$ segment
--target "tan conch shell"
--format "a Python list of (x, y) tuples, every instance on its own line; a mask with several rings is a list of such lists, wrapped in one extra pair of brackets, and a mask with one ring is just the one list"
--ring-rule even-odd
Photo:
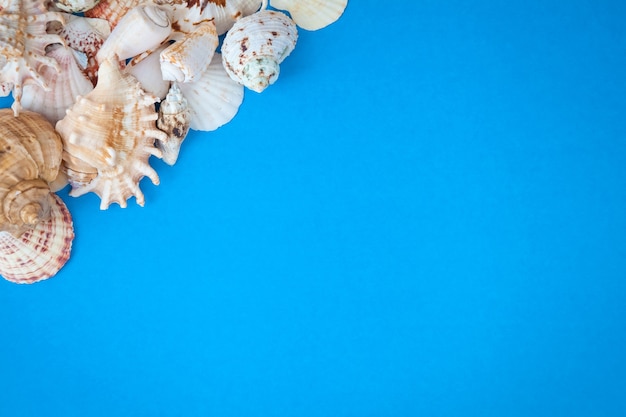
[(163, 79), (172, 81), (183, 82), (189, 82), (199, 78), (208, 67), (218, 45), (219, 41), (214, 22), (208, 21), (198, 25), (196, 29), (181, 40), (173, 43), (160, 53), (160, 60)]
[(22, 86), (29, 83), (36, 83), (46, 90), (48, 87), (45, 80), (41, 73), (43, 67), (50, 66), (58, 70), (59, 68), (55, 60), (45, 55), (45, 49), (49, 44), (63, 42), (57, 34), (47, 34), (46, 29), (47, 24), (53, 21), (63, 21), (61, 14), (54, 12), (47, 12), (44, 0), (4, 0), (0, 7), (0, 83), (12, 86), (14, 101), (12, 107), (16, 116), (21, 108)]
[(314, 31), (325, 27), (335, 22), (343, 13), (347, 5), (348, 0), (270, 0), (271, 6), (277, 9), (288, 11), (295, 23), (300, 27), (306, 30)]
[(230, 78), (223, 67), (221, 54), (216, 53), (207, 69), (198, 80), (178, 85), (187, 101), (192, 115), (190, 127), (194, 130), (213, 131), (230, 121), (236, 115), (244, 97), (244, 87)]
[(182, 142), (186, 137), (190, 127), (191, 113), (187, 101), (183, 96), (177, 84), (173, 83), (164, 101), (160, 103), (159, 112), (159, 117), (157, 120), (157, 127), (168, 135), (167, 140), (157, 140), (156, 145), (162, 152), (162, 157), (163, 161), (170, 165), (174, 165), (177, 160)]
[(160, 6), (153, 4), (143, 4), (129, 10), (119, 22), (105, 41), (97, 53), (97, 58), (99, 62), (109, 59), (115, 55), (121, 60), (125, 60), (133, 57), (146, 51), (153, 50), (168, 39), (172, 31), (171, 24), (166, 9)]
[(55, 44), (50, 47), (46, 55), (56, 60), (61, 68), (59, 72), (50, 67), (45, 67), (42, 73), (46, 78), (49, 90), (45, 91), (38, 85), (32, 84), (24, 86), (23, 91), (22, 104), (23, 108), (42, 114), (49, 121), (53, 124), (65, 116), (66, 110), (74, 104), (77, 96), (88, 94), (93, 88), (92, 83), (82, 71), (77, 62), (71, 49), (59, 44)]
[(276, 81), (279, 75), (280, 69), (279, 65), (292, 51), (295, 47), (297, 39), (297, 29), (295, 23), (288, 17), (284, 13), (270, 10), (261, 10), (255, 14), (242, 18), (236, 22), (226, 36), (221, 49), (224, 67), (231, 78), (256, 92), (261, 92)]
[(154, 104), (159, 99), (146, 93), (131, 74), (121, 72), (115, 58), (101, 62), (98, 83), (93, 91), (84, 97), (79, 97), (75, 105), (67, 111), (66, 116), (56, 124), (56, 128), (63, 140), (64, 148), (63, 160), (69, 183), (73, 187), (69, 195), (78, 196), (94, 191), (101, 199), (100, 209), (107, 209), (111, 203), (117, 203), (122, 207), (127, 207), (126, 200), (135, 195), (138, 204), (144, 206), (144, 196), (139, 187), (139, 181), (146, 175), (156, 186), (159, 182), (158, 175), (149, 164), (150, 155), (161, 157), (161, 153), (154, 145), (155, 139), (166, 140), (167, 135), (156, 128), (157, 115)]
[(23, 110), (16, 118), (10, 109), (1, 109), (0, 114), (0, 123), (2, 130), (0, 137), (0, 273), (8, 280), (20, 283), (28, 283), (51, 277), (63, 266), (68, 259), (74, 234), (70, 215), (62, 201), (51, 192), (49, 183), (56, 179), (61, 163), (62, 144), (59, 136), (50, 123), (37, 113)]

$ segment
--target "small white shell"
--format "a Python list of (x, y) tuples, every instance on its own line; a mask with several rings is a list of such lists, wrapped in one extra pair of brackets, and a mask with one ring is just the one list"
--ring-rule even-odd
[(132, 9), (123, 17), (99, 50), (97, 56), (99, 63), (116, 55), (121, 60), (131, 58), (146, 51), (153, 50), (168, 39), (172, 31), (170, 21), (167, 13), (165, 9), (157, 5), (151, 4), (143, 4)]
[(198, 80), (188, 83), (180, 83), (179, 87), (187, 101), (192, 114), (190, 129), (205, 131), (212, 131), (229, 122), (236, 115), (244, 97), (244, 87), (229, 77), (222, 65), (222, 55), (216, 53), (207, 69)]
[(288, 17), (284, 13), (270, 10), (262, 10), (252, 15), (239, 19), (227, 34), (222, 46), (223, 62), (225, 68), (230, 77), (253, 91), (261, 92), (277, 80), (280, 70), (280, 63), (294, 50), (297, 39), (297, 29), (295, 23)]
[(208, 21), (202, 23), (192, 32), (179, 41), (175, 42), (163, 51), (160, 55), (161, 70), (163, 79), (172, 81), (183, 82), (189, 82), (194, 80), (204, 72), (210, 63), (213, 56), (218, 45), (219, 40), (214, 22)]
[(343, 13), (347, 5), (348, 0), (270, 0), (271, 5), (277, 9), (288, 11), (295, 22), (298, 26), (306, 30), (314, 31), (325, 27), (336, 21)]
[(190, 128), (191, 114), (187, 101), (183, 96), (179, 88), (177, 83), (173, 83), (164, 101), (160, 103), (159, 112), (159, 117), (157, 120), (157, 127), (169, 135), (166, 140), (156, 139), (156, 146), (161, 150), (163, 161), (170, 165), (174, 165), (178, 157), (181, 145), (185, 138)]

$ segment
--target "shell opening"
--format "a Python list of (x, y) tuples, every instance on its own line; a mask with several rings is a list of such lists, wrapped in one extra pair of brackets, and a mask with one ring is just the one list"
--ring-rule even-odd
[(279, 75), (280, 70), (279, 65), (274, 58), (266, 57), (262, 57), (251, 61), (243, 68), (243, 84), (248, 88), (259, 93), (277, 80)]

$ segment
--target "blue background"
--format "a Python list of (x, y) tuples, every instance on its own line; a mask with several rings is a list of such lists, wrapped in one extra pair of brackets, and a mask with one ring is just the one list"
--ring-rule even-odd
[(56, 277), (28, 287), (0, 281), (0, 416), (590, 416), (626, 416), (626, 3), (619, 1), (451, 1), (382, 2), (352, 0), (341, 20), (318, 32), (301, 31), (298, 47), (282, 66), (280, 80), (261, 95), (249, 91), (236, 119), (213, 133), (191, 133), (174, 168), (153, 160), (162, 182), (158, 187), (142, 180), (147, 206), (100, 211), (96, 195), (73, 198), (61, 192), (75, 219), (76, 236), (71, 259)]

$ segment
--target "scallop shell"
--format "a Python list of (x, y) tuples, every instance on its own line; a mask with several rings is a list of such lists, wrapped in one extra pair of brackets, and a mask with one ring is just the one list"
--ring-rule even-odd
[(260, 92), (275, 82), (279, 75), (281, 62), (290, 54), (295, 47), (297, 39), (297, 28), (293, 21), (283, 13), (270, 10), (263, 10), (250, 16), (245, 17), (236, 22), (226, 36), (222, 46), (223, 62), (225, 68), (230, 77), (253, 91)]
[(164, 80), (183, 82), (189, 82), (194, 80), (200, 76), (208, 67), (218, 45), (219, 41), (214, 22), (208, 21), (198, 25), (196, 29), (181, 40), (173, 43), (160, 53), (161, 72)]
[(0, 123), (3, 127), (0, 139), (0, 274), (9, 280), (22, 283), (33, 282), (50, 277), (56, 273), (68, 259), (73, 237), (73, 231), (71, 218), (63, 202), (51, 193), (49, 184), (56, 179), (61, 163), (62, 142), (51, 124), (40, 115), (29, 111), (22, 111), (16, 118), (10, 109), (1, 109), (0, 114)]
[(152, 4), (143, 4), (129, 10), (127, 14), (122, 18), (101, 47), (96, 55), (99, 62), (117, 55), (120, 60), (126, 60), (144, 52), (154, 49), (167, 40), (172, 32), (171, 25), (168, 15), (165, 9), (160, 6)]
[(46, 78), (49, 88), (47, 92), (38, 85), (33, 84), (24, 86), (22, 101), (23, 108), (42, 114), (49, 121), (53, 124), (65, 116), (66, 110), (74, 104), (77, 96), (88, 94), (93, 88), (92, 83), (82, 71), (77, 62), (71, 49), (59, 44), (52, 45), (46, 55), (56, 60), (59, 64), (61, 71), (56, 71), (50, 67), (46, 67), (41, 74)]
[(164, 101), (160, 103), (159, 112), (159, 117), (157, 120), (157, 127), (168, 135), (167, 140), (157, 140), (156, 145), (162, 152), (162, 157), (163, 161), (170, 165), (174, 165), (178, 157), (181, 145), (187, 134), (190, 127), (191, 115), (187, 101), (183, 96), (177, 84), (173, 83)]
[(197, 81), (179, 84), (180, 89), (188, 103), (192, 115), (190, 127), (195, 130), (212, 131), (229, 122), (236, 115), (244, 97), (244, 87), (230, 78), (223, 67), (221, 54), (216, 53), (207, 69)]
[(16, 116), (21, 108), (22, 86), (29, 83), (36, 83), (46, 90), (48, 87), (41, 73), (43, 67), (50, 66), (58, 70), (58, 66), (55, 60), (45, 55), (45, 49), (49, 44), (63, 42), (57, 34), (47, 34), (46, 29), (47, 24), (53, 21), (63, 21), (61, 14), (54, 12), (47, 12), (44, 0), (5, 0), (0, 8), (0, 83), (6, 85), (12, 85), (14, 101), (12, 107)]
[(70, 13), (77, 13), (84, 12), (93, 8), (97, 4), (99, 0), (54, 0), (53, 3), (55, 6), (64, 11)]
[(296, 24), (303, 29), (313, 31), (323, 28), (335, 22), (343, 13), (347, 5), (348, 0), (270, 0), (271, 6), (277, 9), (288, 11)]
[(156, 128), (157, 115), (154, 105), (158, 98), (145, 93), (136, 79), (130, 74), (121, 72), (116, 61), (106, 60), (101, 63), (98, 83), (93, 91), (84, 97), (79, 97), (75, 105), (69, 109), (65, 117), (57, 123), (56, 128), (63, 140), (64, 148), (63, 160), (71, 187), (70, 195), (79, 196), (89, 192), (95, 192), (101, 199), (100, 209), (107, 209), (111, 203), (117, 203), (122, 207), (126, 207), (128, 198), (135, 196), (138, 204), (144, 206), (144, 196), (139, 187), (140, 180), (147, 175), (156, 186), (159, 182), (159, 176), (149, 164), (150, 155), (161, 157), (161, 153), (154, 145), (155, 139), (166, 140), (168, 135)]

